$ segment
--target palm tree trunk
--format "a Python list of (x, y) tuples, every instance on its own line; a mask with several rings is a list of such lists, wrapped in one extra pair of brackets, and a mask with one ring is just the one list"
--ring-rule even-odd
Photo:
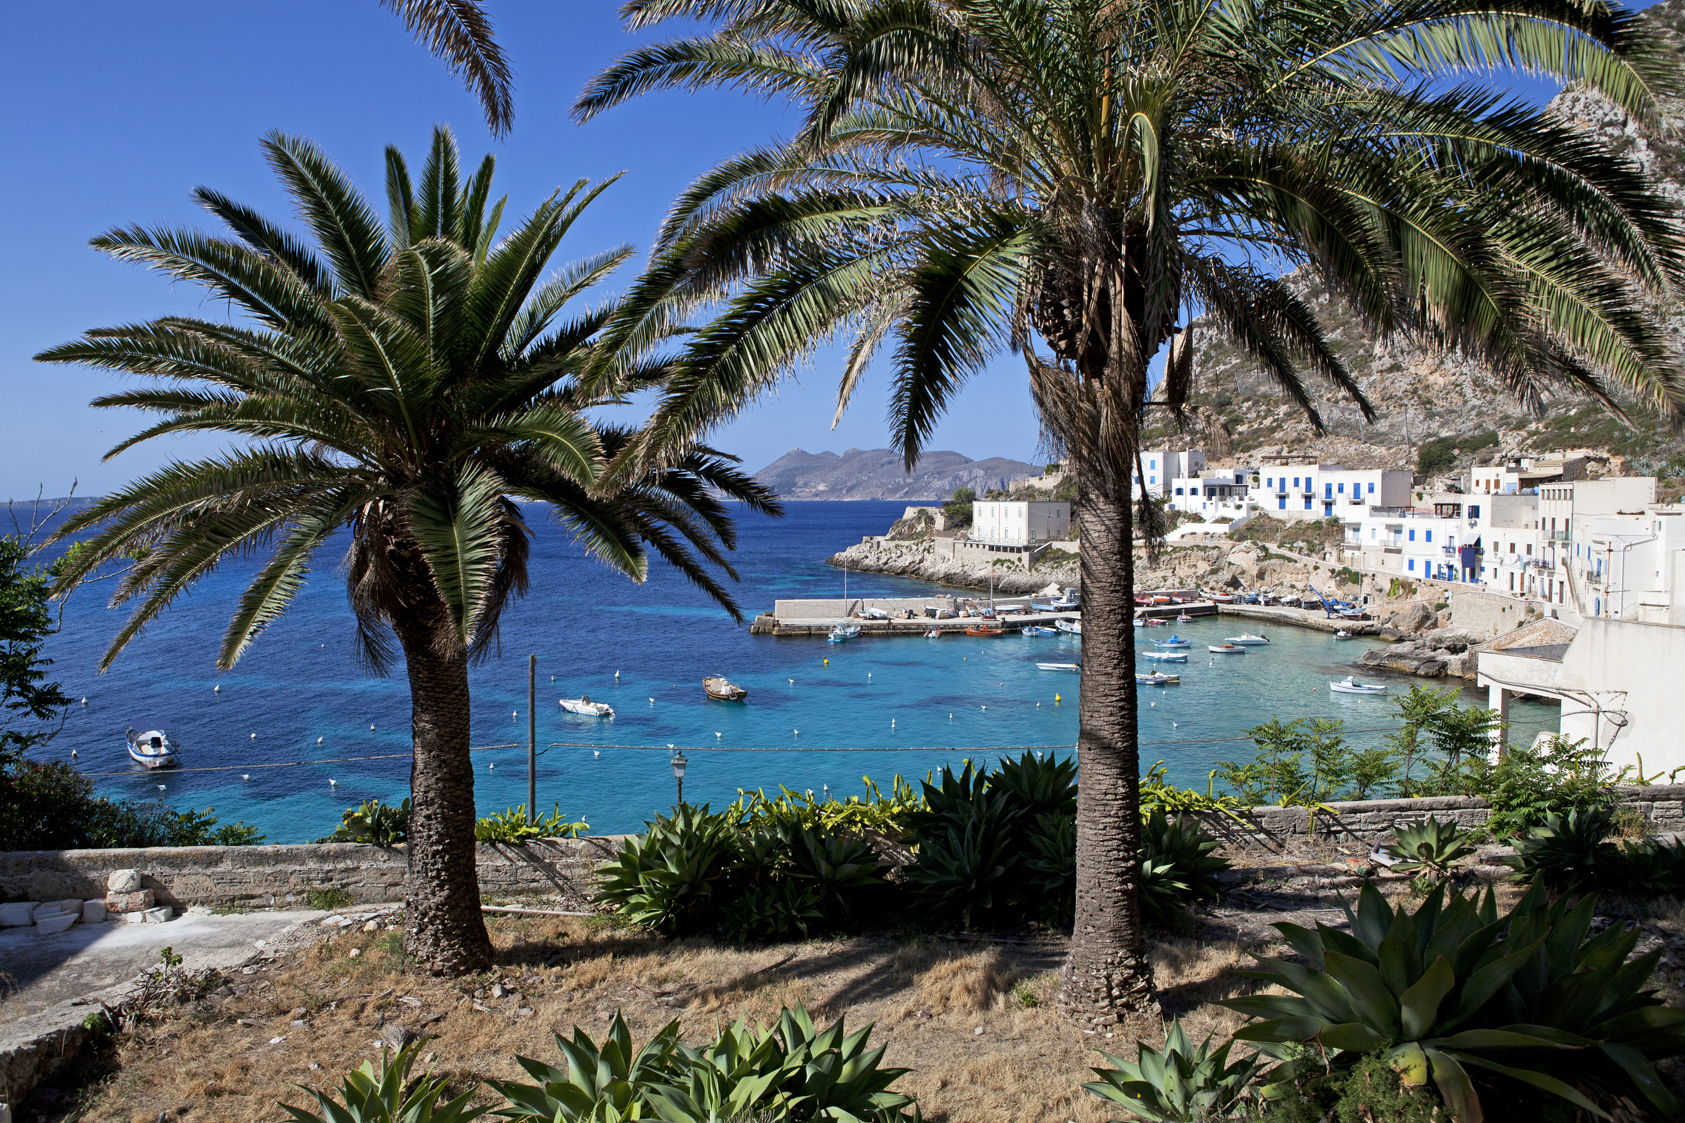
[(476, 866), (474, 780), (470, 751), (470, 701), (466, 653), (441, 657), (425, 627), (398, 628), (397, 632), (404, 649), (411, 692), (413, 753), (408, 855), (406, 952), (432, 974), (456, 976), (490, 968), (493, 954), (483, 918)]
[[(1075, 922), (1069, 956), (1062, 973), (1060, 1005), (1067, 1016), (1094, 1025), (1113, 1025), (1123, 1013), (1157, 1008), (1138, 899), (1140, 830), (1137, 700), (1134, 678), (1133, 589), (1133, 523), (1128, 472), (1102, 474), (1086, 471), (1078, 458), (1078, 497), (1075, 505), (1080, 527), (1083, 624), (1078, 759), (1080, 767), (1077, 822)], [(1107, 477), (1122, 484), (1096, 485)]]

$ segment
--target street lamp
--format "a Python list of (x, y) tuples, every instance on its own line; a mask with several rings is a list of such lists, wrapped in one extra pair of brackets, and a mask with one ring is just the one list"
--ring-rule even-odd
[(687, 761), (682, 751), (676, 751), (671, 759), (672, 768), (677, 787), (678, 805), (683, 806), (683, 781), (687, 765)]

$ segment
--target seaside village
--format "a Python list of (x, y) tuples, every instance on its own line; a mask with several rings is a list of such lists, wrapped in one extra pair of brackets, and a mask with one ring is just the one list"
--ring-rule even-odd
[[(347, 4), (8, 4), (9, 276), (0, 337), (12, 531), (0, 535), (0, 1123), (1685, 1123), (1685, 2), (1108, 0), (366, 0)], [(860, 444), (749, 466), (799, 440)]]

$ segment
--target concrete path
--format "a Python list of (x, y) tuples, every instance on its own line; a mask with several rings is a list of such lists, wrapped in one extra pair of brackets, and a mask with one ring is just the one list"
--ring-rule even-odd
[(37, 935), (33, 927), (0, 929), (0, 1023), (10, 1023), (66, 1000), (88, 996), (133, 979), (141, 970), (158, 964), (161, 949), (168, 945), (184, 958), (185, 968), (229, 967), (254, 954), (256, 941), (271, 941), (293, 925), (320, 919), (327, 914), (313, 911), (268, 911), (234, 915), (213, 915), (203, 910), (194, 910), (163, 924), (75, 924), (66, 932), (50, 936)]

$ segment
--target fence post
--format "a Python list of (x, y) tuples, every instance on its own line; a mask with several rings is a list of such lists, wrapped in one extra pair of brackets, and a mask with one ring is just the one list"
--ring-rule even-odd
[(528, 751), (528, 782), (527, 815), (529, 824), (536, 822), (536, 652), (529, 655), (529, 692)]

